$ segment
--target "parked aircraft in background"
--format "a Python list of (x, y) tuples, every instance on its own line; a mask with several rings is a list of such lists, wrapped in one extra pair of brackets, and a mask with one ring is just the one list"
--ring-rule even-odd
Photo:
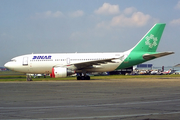
[(85, 79), (89, 80), (91, 78), (85, 73), (96, 72), (106, 72), (126, 68), (145, 62), (153, 59), (171, 54), (175, 53), (173, 52), (156, 52), (156, 50), (159, 44), (165, 25), (160, 23), (159, 24), (155, 24), (139, 42), (132, 48), (131, 49), (124, 52), (104, 53), (62, 53), (54, 54), (56, 53), (36, 54), (31, 54), (19, 56), (11, 59), (11, 61), (7, 62), (4, 66), (9, 69), (12, 70), (20, 72), (27, 73), (27, 80), (31, 80), (31, 78), (28, 74), (51, 74), (51, 77), (55, 78), (62, 77), (66, 77), (75, 73), (78, 73), (77, 80)]
[(166, 70), (165, 72), (164, 67), (165, 66), (162, 66), (162, 70), (158, 69), (160, 70), (155, 70), (151, 71), (151, 75), (168, 75), (173, 74), (178, 70), (174, 70), (174, 68), (172, 69)]
[(172, 70), (170, 69), (167, 71), (161, 72), (161, 74), (165, 75), (169, 75), (175, 73), (176, 70)]

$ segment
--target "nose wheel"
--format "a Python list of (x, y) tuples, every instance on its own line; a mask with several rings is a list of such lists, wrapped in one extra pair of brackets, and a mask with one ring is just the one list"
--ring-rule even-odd
[(31, 75), (26, 75), (26, 80), (28, 81), (32, 81)]

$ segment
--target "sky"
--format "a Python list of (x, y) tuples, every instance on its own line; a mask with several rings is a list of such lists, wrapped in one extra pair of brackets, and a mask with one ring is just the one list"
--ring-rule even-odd
[(159, 52), (170, 51), (174, 51), (175, 54), (156, 59), (148, 62), (156, 66), (172, 66), (180, 63), (180, 0), (107, 0), (0, 0), (0, 66), (2, 66), (12, 58), (21, 55), (35, 53), (72, 53), (79, 52), (77, 53), (98, 52), (123, 52), (133, 47), (149, 30), (155, 23), (167, 23), (157, 51)]

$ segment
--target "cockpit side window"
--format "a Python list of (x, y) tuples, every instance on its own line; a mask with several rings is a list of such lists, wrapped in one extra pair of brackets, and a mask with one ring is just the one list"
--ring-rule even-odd
[(11, 59), (10, 62), (16, 62), (16, 60), (15, 59)]

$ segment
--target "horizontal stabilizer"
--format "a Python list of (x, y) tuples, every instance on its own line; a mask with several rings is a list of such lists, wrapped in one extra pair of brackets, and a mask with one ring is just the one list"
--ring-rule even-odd
[(145, 60), (150, 60), (155, 58), (162, 57), (167, 55), (174, 54), (174, 52), (160, 52), (162, 53), (149, 54), (144, 54), (143, 57)]

